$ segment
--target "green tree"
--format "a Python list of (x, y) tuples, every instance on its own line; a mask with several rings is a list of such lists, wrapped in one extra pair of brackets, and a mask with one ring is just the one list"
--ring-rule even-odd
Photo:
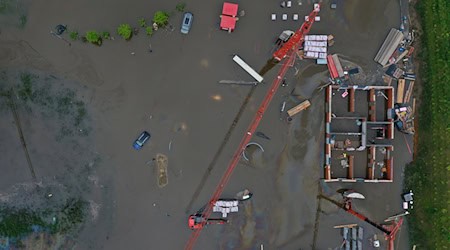
[(74, 31), (70, 32), (70, 38), (74, 41), (78, 40), (79, 36), (79, 33), (77, 31)]
[(176, 10), (180, 12), (183, 12), (185, 10), (186, 4), (187, 3), (181, 2), (176, 5)]
[(132, 29), (130, 25), (128, 24), (120, 24), (117, 30), (118, 34), (124, 38), (125, 40), (129, 40), (131, 38), (132, 34)]
[(147, 26), (146, 29), (146, 33), (148, 36), (152, 36), (153, 34), (153, 28), (149, 26)]
[(108, 31), (104, 31), (103, 33), (102, 31), (102, 38), (105, 39), (110, 39), (110, 33)]
[(98, 32), (94, 31), (89, 31), (87, 32), (86, 33), (86, 40), (91, 43), (98, 45), (100, 45), (102, 44), (102, 40), (100, 34)]
[(138, 21), (140, 27), (144, 27), (143, 28), (147, 26), (146, 22), (144, 18), (140, 18)]
[(161, 11), (157, 11), (154, 16), (153, 18), (153, 22), (157, 24), (159, 27), (163, 27), (168, 24), (169, 14), (167, 12)]

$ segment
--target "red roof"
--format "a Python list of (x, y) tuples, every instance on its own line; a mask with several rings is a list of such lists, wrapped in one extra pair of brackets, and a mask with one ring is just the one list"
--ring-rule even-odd
[(237, 16), (238, 8), (238, 4), (231, 3), (225, 2), (224, 1), (222, 13), (224, 15), (232, 16), (233, 17)]
[(220, 28), (226, 30), (231, 30), (231, 31), (235, 29), (236, 22), (236, 18), (235, 17), (225, 16), (227, 15), (222, 15), (221, 17)]

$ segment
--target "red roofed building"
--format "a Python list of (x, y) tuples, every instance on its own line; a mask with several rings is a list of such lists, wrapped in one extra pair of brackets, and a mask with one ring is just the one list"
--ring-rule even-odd
[(220, 15), (221, 19), (220, 26), (221, 29), (231, 32), (235, 29), (236, 23), (238, 19), (237, 17), (238, 9), (238, 4), (224, 2), (223, 6), (222, 15)]

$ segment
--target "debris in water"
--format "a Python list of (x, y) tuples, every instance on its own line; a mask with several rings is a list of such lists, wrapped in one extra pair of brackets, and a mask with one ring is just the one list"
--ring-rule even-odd
[(255, 133), (256, 135), (257, 136), (265, 139), (270, 140), (270, 138), (262, 132), (259, 132), (259, 131)]
[(168, 183), (168, 172), (167, 174), (168, 159), (166, 155), (162, 154), (158, 154), (156, 155), (157, 173), (158, 171), (157, 178), (157, 183), (160, 188), (165, 187)]
[(280, 112), (284, 112), (286, 105), (286, 101), (283, 101), (282, 105), (281, 106)]
[(212, 95), (211, 98), (215, 101), (221, 101), (222, 99), (221, 95), (217, 95), (219, 94), (215, 95)]

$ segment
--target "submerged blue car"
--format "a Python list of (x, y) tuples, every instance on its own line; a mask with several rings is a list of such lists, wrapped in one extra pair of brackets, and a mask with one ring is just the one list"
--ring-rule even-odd
[(138, 150), (142, 148), (145, 143), (150, 139), (151, 135), (147, 131), (143, 131), (138, 138), (134, 141), (133, 145), (134, 149)]

